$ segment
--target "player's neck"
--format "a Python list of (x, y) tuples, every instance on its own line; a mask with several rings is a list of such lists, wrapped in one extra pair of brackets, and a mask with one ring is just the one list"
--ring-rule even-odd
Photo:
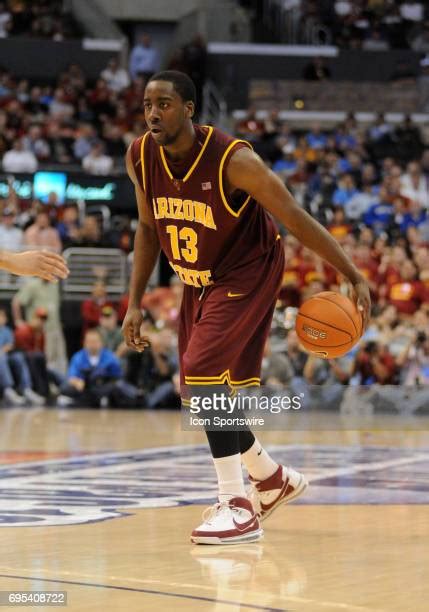
[(189, 153), (193, 147), (196, 139), (197, 138), (193, 123), (190, 123), (183, 131), (183, 132), (173, 144), (163, 147), (167, 158), (172, 161), (179, 161), (182, 159), (186, 158)]

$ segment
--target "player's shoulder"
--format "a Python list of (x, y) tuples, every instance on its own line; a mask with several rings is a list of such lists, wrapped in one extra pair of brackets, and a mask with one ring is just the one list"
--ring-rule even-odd
[(144, 152), (142, 147), (146, 148), (146, 144), (147, 138), (149, 131), (147, 131), (142, 134), (136, 137), (129, 145), (127, 153), (131, 158), (134, 164), (140, 162), (141, 156)]

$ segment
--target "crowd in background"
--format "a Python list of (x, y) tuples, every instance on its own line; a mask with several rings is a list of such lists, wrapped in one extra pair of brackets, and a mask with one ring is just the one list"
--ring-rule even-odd
[[(236, 124), (236, 134), (249, 140), (255, 149), (287, 185), (301, 205), (326, 226), (350, 256), (370, 284), (373, 307), (372, 321), (359, 345), (343, 359), (327, 361), (308, 356), (299, 346), (294, 328), (296, 312), (303, 300), (322, 290), (347, 291), (346, 283), (334, 271), (282, 229), (286, 261), (283, 283), (264, 360), (262, 382), (274, 388), (287, 385), (293, 389), (309, 392), (313, 384), (327, 405), (342, 404), (348, 385), (385, 385), (402, 383), (418, 389), (419, 404), (427, 402), (425, 387), (429, 380), (429, 150), (420, 129), (407, 118), (400, 124), (391, 125), (381, 116), (364, 130), (351, 114), (345, 122), (330, 130), (323, 130), (318, 124), (307, 130), (293, 131), (274, 114), (261, 121), (250, 110), (248, 116)], [(140, 405), (157, 407), (178, 405), (177, 321), (182, 284), (173, 276), (170, 287), (158, 287), (147, 293), (142, 304), (145, 312), (145, 331), (151, 340), (151, 348), (142, 354), (129, 351), (124, 344), (119, 327), (126, 311), (127, 295), (118, 304), (109, 297), (102, 282), (95, 283), (91, 297), (81, 303), (83, 353), (73, 358), (66, 369), (67, 350), (58, 338), (60, 297), (58, 288), (34, 279), (23, 287), (12, 302), (12, 311), (17, 331), (25, 319), (35, 329), (40, 328), (40, 309), (49, 304), (55, 314), (48, 312), (42, 322), (46, 338), (44, 371), (49, 385), (35, 385), (34, 392), (48, 398), (53, 392), (61, 406), (80, 401), (87, 404)], [(27, 229), (22, 233), (8, 207), (3, 209), (0, 236), (28, 236), (29, 243), (45, 244), (60, 252), (64, 243), (79, 245), (82, 237), (76, 206), (65, 206), (62, 222), (52, 222), (44, 205), (42, 209), (35, 207), (34, 223), (26, 212)], [(79, 388), (79, 376), (94, 377), (96, 390), (91, 395)], [(102, 245), (108, 245), (111, 238), (103, 235), (94, 216), (92, 222)], [(102, 354), (107, 368), (104, 374), (92, 364), (100, 363), (91, 352)], [(387, 400), (380, 391), (376, 399), (380, 403)], [(77, 362), (83, 371), (76, 376)]]
[[(27, 79), (17, 79), (0, 63), (0, 156), (2, 171), (8, 173), (34, 173), (39, 167), (68, 165), (94, 175), (106, 175), (124, 172), (124, 155), (129, 144), (146, 130), (142, 102), (146, 80), (161, 67), (159, 55), (147, 34), (142, 34), (131, 51), (128, 69), (121, 66), (117, 57), (111, 58), (94, 83), (89, 82), (81, 66), (73, 64), (59, 74), (55, 86), (47, 84), (31, 84)], [(187, 72), (195, 80), (199, 108), (201, 103), (205, 72), (205, 44), (199, 35), (173, 53), (169, 67)]]
[[(257, 41), (264, 29), (260, 21), (261, 14), (265, 16), (264, 22), (285, 22), (285, 17), (297, 33), (298, 41), (302, 43), (311, 43), (311, 35), (316, 34), (321, 44), (333, 44), (341, 48), (381, 51), (392, 49), (411, 49), (423, 53), (429, 53), (429, 7), (427, 2), (410, 0), (282, 0), (267, 3), (262, 0), (240, 0), (240, 4), (252, 12), (254, 24), (254, 35)], [(273, 43), (272, 34), (277, 31), (275, 26), (272, 32), (268, 32)]]
[(65, 11), (62, 0), (34, 0), (30, 1), (14, 0), (0, 1), (0, 38), (13, 37), (29, 37), (49, 39), (57, 41), (61, 41), (67, 38), (75, 37), (80, 34), (77, 25), (70, 14)]
[[(287, 264), (263, 364), (262, 383), (275, 389), (287, 387), (310, 395), (316, 393), (325, 406), (352, 405), (347, 390), (357, 384), (378, 390), (373, 402), (405, 402), (389, 395), (389, 384), (400, 384), (418, 391), (404, 403), (412, 410), (429, 403), (425, 385), (429, 383), (429, 145), (423, 132), (408, 116), (399, 124), (390, 124), (381, 114), (371, 125), (361, 126), (351, 113), (344, 122), (325, 130), (318, 125), (293, 131), (274, 111), (263, 121), (251, 110), (234, 127), (235, 134), (247, 140), (293, 193), (299, 203), (329, 229), (368, 280), (374, 305), (371, 323), (360, 343), (345, 358), (327, 361), (308, 355), (300, 348), (293, 324), (301, 302), (321, 290), (347, 291), (347, 287), (334, 271), (282, 229)], [(177, 347), (177, 325), (182, 288), (180, 281), (172, 276), (169, 286), (152, 288), (144, 297), (145, 333), (150, 339), (150, 348), (142, 353), (131, 352), (125, 345), (119, 329), (127, 308), (127, 295), (118, 301), (109, 296), (102, 278), (94, 284), (91, 295), (80, 304), (80, 339), (66, 337), (61, 321), (61, 287), (36, 279), (27, 281), (13, 298), (10, 312), (0, 310), (0, 386), (8, 405), (42, 404), (136, 407), (176, 407), (180, 404)], [(59, 75), (55, 87), (17, 79), (4, 68), (0, 70), (0, 156), (4, 173), (34, 172), (40, 165), (77, 164), (91, 174), (108, 174), (123, 170), (123, 159), (127, 146), (145, 130), (142, 100), (146, 80), (160, 67), (160, 58), (148, 35), (142, 34), (131, 51), (127, 69), (113, 56), (94, 83), (89, 83), (82, 68), (75, 63)], [(133, 249), (133, 228), (128, 217), (119, 229), (104, 229), (95, 215), (83, 214), (75, 201), (59, 206), (54, 193), (47, 203), (19, 200), (10, 178), (8, 197), (0, 200), (0, 243), (4, 248), (45, 247), (60, 252), (71, 246), (116, 247), (129, 254)], [(357, 27), (365, 31), (364, 16), (369, 14), (372, 28), (381, 3), (370, 2), (298, 3), (307, 16), (325, 16), (334, 10), (333, 33), (345, 40), (345, 23), (352, 41)], [(200, 104), (205, 74), (205, 44), (199, 35), (172, 55), (167, 67), (187, 71), (196, 82)], [(413, 32), (413, 14), (420, 3), (389, 3), (390, 25), (398, 12), (407, 22), (406, 36)], [(44, 12), (48, 3), (33, 3), (36, 11)], [(5, 7), (0, 4), (0, 23), (6, 24)]]

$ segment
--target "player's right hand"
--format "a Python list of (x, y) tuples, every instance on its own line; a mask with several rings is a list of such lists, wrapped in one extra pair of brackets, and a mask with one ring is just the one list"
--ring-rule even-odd
[(130, 308), (126, 314), (122, 326), (122, 332), (124, 336), (125, 342), (128, 347), (141, 353), (146, 348), (150, 346), (149, 337), (141, 335), (141, 329), (144, 321), (142, 313), (139, 308)]

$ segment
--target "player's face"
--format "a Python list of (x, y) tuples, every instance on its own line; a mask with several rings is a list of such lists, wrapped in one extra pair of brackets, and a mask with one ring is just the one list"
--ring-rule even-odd
[(145, 90), (144, 102), (145, 118), (150, 131), (153, 138), (158, 145), (165, 146), (173, 144), (179, 136), (187, 122), (192, 117), (193, 111), (193, 106), (192, 102), (184, 102), (180, 96), (174, 89), (173, 83), (165, 81), (151, 81), (147, 86)]

